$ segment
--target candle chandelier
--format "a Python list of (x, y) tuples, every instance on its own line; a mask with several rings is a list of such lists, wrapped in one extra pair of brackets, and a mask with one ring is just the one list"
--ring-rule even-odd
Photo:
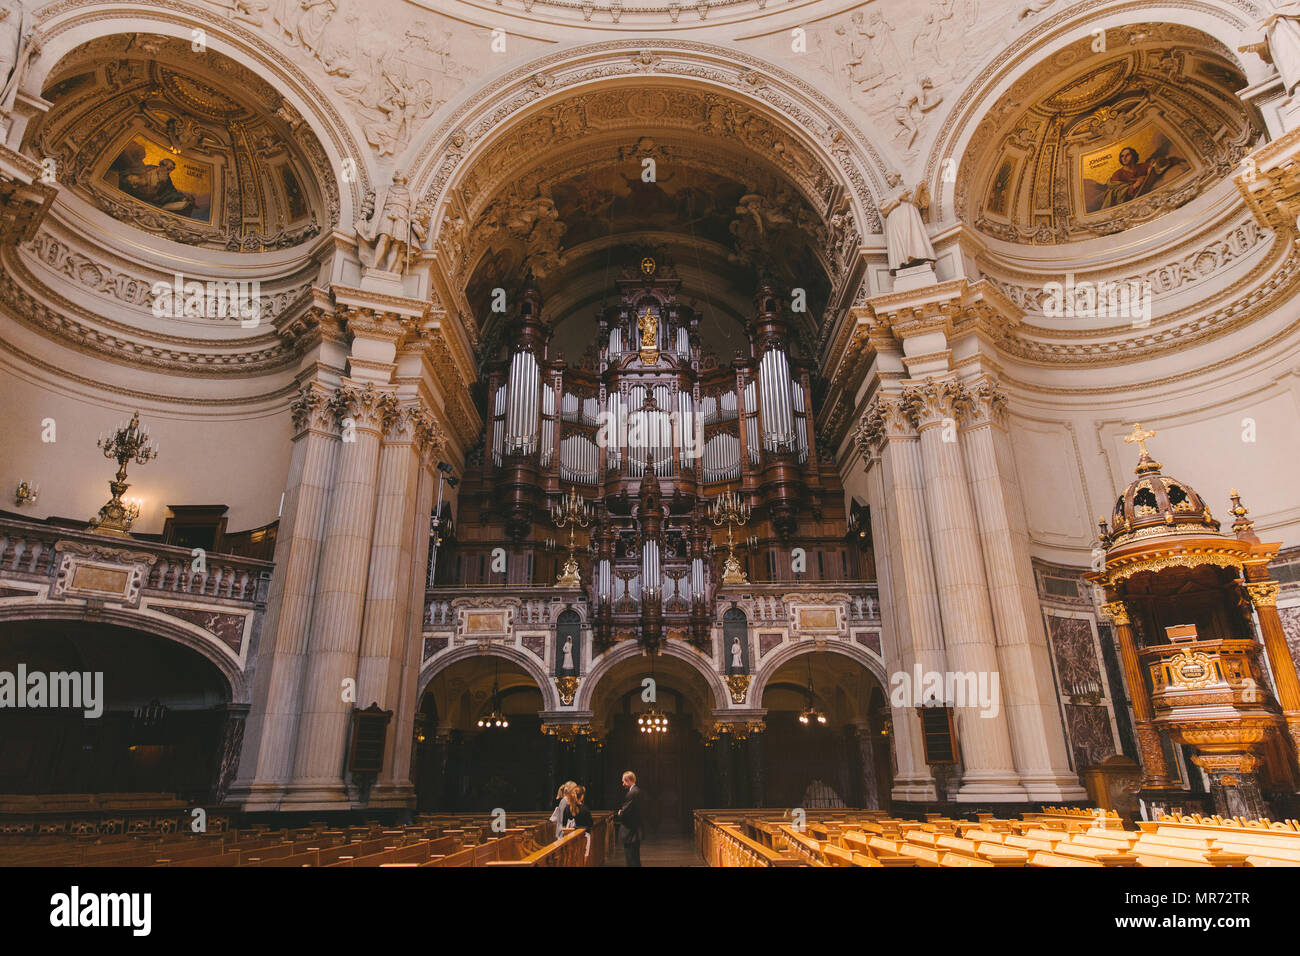
[(577, 491), (572, 487), (569, 492), (561, 498), (560, 502), (552, 506), (551, 517), (557, 528), (569, 527), (568, 558), (556, 582), (557, 587), (569, 587), (576, 588), (581, 586), (579, 567), (575, 554), (575, 541), (574, 534), (576, 526), (587, 527), (593, 518), (593, 509)]
[(124, 500), (122, 496), (130, 484), (126, 482), (128, 462), (143, 464), (157, 457), (159, 448), (139, 422), (139, 413), (136, 412), (128, 424), (119, 426), (106, 436), (101, 434), (97, 444), (106, 458), (115, 459), (119, 466), (114, 480), (109, 483), (113, 495), (89, 523), (87, 530), (105, 534), (128, 536), (131, 526), (140, 514), (140, 499)]
[(723, 570), (723, 585), (742, 585), (748, 583), (745, 573), (735, 555), (734, 547), (733, 526), (746, 524), (751, 515), (751, 508), (738, 493), (729, 490), (718, 496), (710, 507), (708, 513), (710, 519), (716, 527), (726, 524), (728, 531), (728, 553)]
[[(669, 728), (669, 719), (667, 715), (657, 708), (656, 704), (652, 699), (651, 707), (638, 716), (638, 725), (640, 732), (646, 734), (667, 733)], [(658, 687), (654, 681), (654, 659), (651, 655), (651, 686)]]

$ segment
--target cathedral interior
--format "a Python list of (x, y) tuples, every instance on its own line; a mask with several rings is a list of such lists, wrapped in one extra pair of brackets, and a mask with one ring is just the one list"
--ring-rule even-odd
[[(372, 852), (425, 861), (471, 851), (434, 845), (500, 809), (538, 827), (576, 781), (613, 847), (629, 769), (642, 793), (645, 847), (685, 840), (709, 865), (901, 865), (925, 849), (889, 820), (951, 821), (952, 854), (983, 864), (1070, 858), (1070, 842), (979, 850), (959, 821), (1073, 819), (1210, 827), (1300, 817), (1300, 142), (1300, 9), (1294, 0), (932, 0), (637, 0), (141, 0), (0, 0), (0, 579), (0, 851), (43, 859), (28, 835), (167, 833), (197, 807), (229, 827), (421, 827)], [(497, 861), (571, 860), (564, 837), (548, 849), (528, 832)], [(792, 811), (830, 827), (810, 848)], [(1212, 853), (1253, 855), (1219, 834)]]

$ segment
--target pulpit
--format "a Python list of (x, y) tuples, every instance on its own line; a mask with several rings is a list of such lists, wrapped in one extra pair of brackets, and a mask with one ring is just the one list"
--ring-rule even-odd
[(1190, 746), (1193, 762), (1207, 774), (1215, 812), (1235, 816), (1268, 817), (1270, 793), (1290, 804), (1297, 782), (1296, 742), (1300, 739), (1300, 682), (1275, 609), (1277, 584), (1270, 579), (1267, 566), (1281, 544), (1260, 542), (1236, 491), (1232, 491), (1233, 536), (1223, 533), (1204, 501), (1189, 484), (1161, 473), (1162, 466), (1149, 455), (1145, 442), (1156, 434), (1137, 425), (1126, 441), (1139, 445), (1136, 477), (1117, 499), (1110, 526), (1099, 518), (1105, 565), (1087, 577), (1106, 590), (1105, 611), (1116, 628), (1126, 684), (1135, 719), (1144, 791), (1167, 802), (1183, 789), (1166, 743)]

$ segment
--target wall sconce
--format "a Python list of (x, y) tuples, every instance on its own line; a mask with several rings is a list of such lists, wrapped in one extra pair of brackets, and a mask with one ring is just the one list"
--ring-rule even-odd
[(140, 514), (143, 503), (142, 499), (136, 497), (124, 499), (125, 509), (125, 514), (128, 527), (138, 519)]
[(39, 495), (39, 487), (36, 483), (23, 480), (18, 485), (15, 492), (15, 497), (16, 505), (20, 507), (27, 503), (35, 503)]

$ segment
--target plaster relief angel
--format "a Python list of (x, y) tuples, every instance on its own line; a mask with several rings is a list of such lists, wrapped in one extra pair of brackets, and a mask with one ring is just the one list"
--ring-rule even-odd
[(917, 137), (925, 114), (937, 107), (943, 100), (942, 95), (935, 90), (932, 80), (927, 76), (921, 77), (911, 76), (895, 91), (895, 103), (893, 109), (893, 115), (900, 128), (895, 136), (907, 135), (906, 148), (911, 148)]
[(26, 65), (40, 53), (40, 42), (34, 31), (31, 11), (25, 8), (24, 0), (8, 0), (8, 7), (0, 11), (0, 111), (11, 110)]

